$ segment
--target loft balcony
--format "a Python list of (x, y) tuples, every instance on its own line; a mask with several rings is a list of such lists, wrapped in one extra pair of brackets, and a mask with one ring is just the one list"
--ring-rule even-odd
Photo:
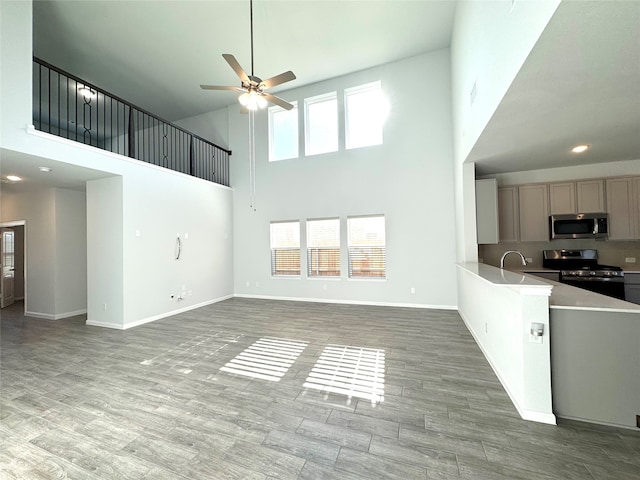
[(223, 148), (185, 130), (44, 61), (34, 57), (33, 62), (33, 124), (37, 130), (58, 136), (125, 156), (223, 185), (229, 186), (229, 158), (231, 151)]

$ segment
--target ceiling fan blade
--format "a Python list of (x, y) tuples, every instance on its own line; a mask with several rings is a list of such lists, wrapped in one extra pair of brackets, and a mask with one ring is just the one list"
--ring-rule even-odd
[(264, 88), (270, 88), (290, 81), (296, 79), (295, 75), (292, 71), (288, 71), (278, 75), (270, 78), (261, 82)]
[(242, 91), (242, 89), (238, 87), (234, 86), (228, 86), (208, 85), (200, 85), (201, 89), (206, 90), (231, 90)]
[(268, 93), (263, 92), (262, 95), (266, 100), (273, 104), (277, 105), (286, 110), (291, 110), (293, 107), (293, 105), (278, 97)]
[(239, 77), (243, 83), (251, 83), (248, 76), (238, 62), (234, 56), (230, 54), (222, 54), (223, 57)]

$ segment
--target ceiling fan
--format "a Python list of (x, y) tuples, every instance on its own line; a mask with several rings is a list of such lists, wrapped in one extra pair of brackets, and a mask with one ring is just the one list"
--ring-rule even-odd
[(286, 110), (291, 110), (293, 105), (280, 98), (265, 91), (270, 88), (287, 82), (296, 79), (296, 77), (291, 70), (265, 80), (254, 75), (253, 38), (253, 1), (250, 0), (250, 22), (251, 44), (251, 76), (247, 74), (233, 55), (229, 54), (222, 54), (224, 58), (241, 80), (241, 86), (200, 85), (203, 90), (232, 90), (243, 92), (239, 97), (239, 101), (242, 107), (240, 111), (255, 110), (266, 107), (267, 103), (271, 103), (277, 105)]

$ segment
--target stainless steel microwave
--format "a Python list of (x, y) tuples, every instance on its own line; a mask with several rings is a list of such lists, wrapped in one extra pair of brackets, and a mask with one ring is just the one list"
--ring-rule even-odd
[(549, 231), (551, 240), (562, 239), (582, 239), (586, 238), (603, 240), (608, 238), (608, 214), (604, 213), (583, 213), (581, 214), (571, 214), (553, 215), (549, 216)]

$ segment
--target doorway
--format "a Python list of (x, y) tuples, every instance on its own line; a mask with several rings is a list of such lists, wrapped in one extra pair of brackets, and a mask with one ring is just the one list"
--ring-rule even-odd
[(26, 309), (26, 272), (25, 268), (26, 262), (26, 239), (25, 235), (26, 225), (26, 221), (17, 221), (0, 223), (0, 263), (1, 267), (0, 292), (0, 307), (4, 308), (12, 304), (18, 300), (25, 300), (24, 304)]

